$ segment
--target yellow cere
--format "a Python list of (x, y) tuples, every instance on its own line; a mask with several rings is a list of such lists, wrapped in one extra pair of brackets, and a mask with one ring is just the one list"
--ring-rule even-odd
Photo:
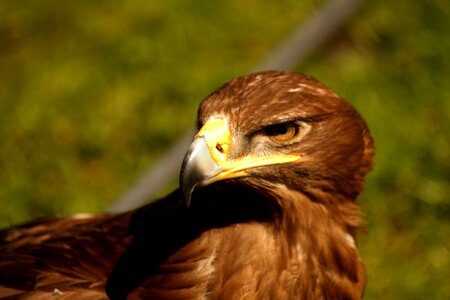
[(204, 125), (197, 134), (194, 138), (204, 138), (208, 146), (211, 155), (214, 160), (220, 165), (226, 162), (228, 153), (230, 146), (232, 137), (227, 125), (226, 121), (222, 119), (212, 119), (207, 122)]

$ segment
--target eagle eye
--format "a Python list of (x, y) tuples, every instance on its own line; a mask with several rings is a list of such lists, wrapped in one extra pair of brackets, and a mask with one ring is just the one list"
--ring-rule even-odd
[(282, 143), (287, 142), (291, 140), (296, 137), (299, 133), (300, 129), (299, 125), (294, 122), (287, 122), (285, 123), (281, 123), (268, 126), (264, 128), (264, 132), (266, 136), (267, 136), (272, 140), (276, 142)]

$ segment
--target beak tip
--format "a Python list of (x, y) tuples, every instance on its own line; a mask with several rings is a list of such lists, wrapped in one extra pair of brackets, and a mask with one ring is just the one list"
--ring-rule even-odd
[(191, 196), (194, 189), (196, 185), (189, 182), (189, 181), (185, 179), (190, 177), (188, 176), (186, 176), (182, 170), (182, 172), (180, 176), (180, 187), (183, 199), (184, 202), (187, 207), (190, 207), (191, 203)]
[(206, 141), (202, 138), (196, 138), (189, 148), (184, 158), (181, 169), (180, 178), (180, 187), (184, 199), (183, 199), (187, 207), (191, 207), (192, 194), (195, 188), (205, 180), (215, 176), (222, 170), (212, 158)]

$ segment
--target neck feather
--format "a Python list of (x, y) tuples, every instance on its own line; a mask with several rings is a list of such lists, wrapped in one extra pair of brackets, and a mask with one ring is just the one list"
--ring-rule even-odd
[[(362, 219), (360, 209), (354, 201), (330, 195), (324, 192), (316, 192), (313, 200), (305, 194), (281, 188), (277, 188), (276, 196), (282, 212), (277, 223), (279, 235), (284, 235), (286, 247), (290, 253), (296, 253), (293, 257), (301, 257), (305, 275), (310, 279), (309, 286), (316, 286), (321, 292), (323, 297), (329, 299), (361, 299), (365, 284), (365, 270), (356, 247), (355, 234), (362, 225)], [(320, 197), (320, 201), (316, 201), (316, 197)]]

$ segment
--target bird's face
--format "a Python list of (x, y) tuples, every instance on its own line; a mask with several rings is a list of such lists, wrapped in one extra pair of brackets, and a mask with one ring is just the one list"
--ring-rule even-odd
[(198, 131), (185, 157), (181, 171), (180, 184), (186, 203), (190, 205), (192, 192), (196, 189), (224, 180), (233, 179), (245, 184), (264, 186), (280, 184), (302, 191), (317, 188), (331, 189), (356, 197), (362, 188), (362, 178), (370, 168), (373, 151), (370, 137), (366, 126), (355, 110), (330, 90), (315, 80), (297, 73), (271, 71), (252, 74), (231, 81), (203, 100), (198, 113)]

